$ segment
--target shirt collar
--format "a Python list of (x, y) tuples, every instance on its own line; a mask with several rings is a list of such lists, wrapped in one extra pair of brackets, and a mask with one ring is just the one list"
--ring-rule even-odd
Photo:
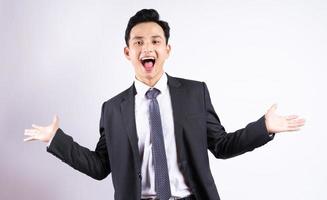
[[(165, 92), (168, 86), (167, 84), (168, 80), (166, 72), (165, 74), (164, 72), (158, 81), (153, 87), (154, 88), (158, 88), (156, 89), (160, 90), (161, 94)], [(138, 94), (145, 95), (145, 94), (151, 87), (147, 85), (140, 81), (135, 77), (135, 79), (134, 83), (137, 93)]]

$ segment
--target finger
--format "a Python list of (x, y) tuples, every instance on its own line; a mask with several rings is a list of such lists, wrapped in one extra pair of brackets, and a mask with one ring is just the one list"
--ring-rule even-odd
[(32, 136), (36, 135), (36, 133), (32, 133), (26, 132), (23, 134), (26, 136)]
[(52, 124), (55, 124), (59, 122), (59, 119), (57, 115), (54, 115), (52, 122)]
[(27, 137), (29, 138), (25, 138), (24, 141), (25, 142), (32, 141), (36, 139), (33, 137)]
[(288, 131), (290, 132), (299, 131), (301, 129), (299, 128), (289, 128)]
[(42, 129), (43, 127), (33, 124), (32, 123), (32, 127), (36, 129)]
[(25, 129), (25, 133), (37, 133), (37, 130), (35, 129)]
[(305, 124), (298, 124), (294, 125), (288, 125), (288, 128), (299, 128), (303, 126)]
[(298, 120), (293, 120), (288, 122), (289, 125), (304, 125), (305, 121), (304, 119), (296, 119)]
[(292, 120), (298, 118), (298, 116), (296, 115), (290, 115), (285, 117), (287, 121), (288, 120)]
[(273, 104), (269, 109), (268, 112), (270, 113), (271, 112), (275, 112), (277, 108), (277, 103)]

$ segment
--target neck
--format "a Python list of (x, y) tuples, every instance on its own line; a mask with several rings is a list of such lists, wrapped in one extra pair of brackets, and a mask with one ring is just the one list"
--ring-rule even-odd
[(163, 72), (154, 77), (150, 78), (144, 78), (136, 76), (136, 80), (137, 79), (150, 87), (153, 87), (160, 79), (163, 74)]

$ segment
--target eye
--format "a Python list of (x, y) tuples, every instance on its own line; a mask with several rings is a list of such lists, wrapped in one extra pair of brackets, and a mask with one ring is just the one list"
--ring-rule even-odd
[(160, 41), (158, 40), (153, 40), (152, 43), (155, 44), (160, 44)]
[(143, 45), (143, 41), (139, 40), (140, 41), (136, 41), (135, 44), (139, 46)]

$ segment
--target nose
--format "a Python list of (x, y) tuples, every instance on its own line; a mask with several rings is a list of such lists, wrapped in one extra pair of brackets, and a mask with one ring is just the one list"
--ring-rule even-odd
[(152, 53), (154, 51), (152, 43), (147, 43), (149, 42), (145, 43), (143, 46), (143, 50), (142, 48), (143, 53)]

